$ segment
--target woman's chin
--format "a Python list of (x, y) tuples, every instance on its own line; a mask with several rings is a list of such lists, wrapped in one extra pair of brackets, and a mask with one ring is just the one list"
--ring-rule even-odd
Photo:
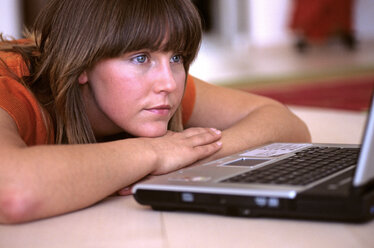
[(154, 138), (164, 136), (167, 132), (167, 126), (163, 127), (146, 127), (139, 131), (134, 133), (133, 135), (137, 137), (143, 137)]

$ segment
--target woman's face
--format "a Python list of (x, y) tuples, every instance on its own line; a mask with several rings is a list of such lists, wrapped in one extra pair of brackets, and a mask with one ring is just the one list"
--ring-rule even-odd
[(183, 94), (186, 75), (181, 55), (170, 52), (161, 52), (159, 51), (153, 52), (145, 50), (135, 52), (127, 53), (120, 57), (111, 59), (106, 59), (99, 62), (90, 70), (85, 71), (79, 78), (79, 80), (88, 116), (94, 131), (97, 136), (105, 136), (125, 131), (135, 136), (142, 137), (155, 137), (164, 135), (167, 130), (168, 123), (180, 104)]

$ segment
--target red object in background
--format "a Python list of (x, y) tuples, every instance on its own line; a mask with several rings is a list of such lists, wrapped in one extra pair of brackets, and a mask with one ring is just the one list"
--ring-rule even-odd
[(308, 42), (317, 43), (325, 41), (330, 36), (336, 34), (346, 34), (350, 35), (353, 34), (352, 20), (354, 0), (293, 0), (293, 7), (290, 26), (291, 30), (295, 32), (296, 35), (304, 37)]
[(298, 85), (275, 88), (254, 90), (248, 89), (247, 91), (272, 98), (281, 102), (287, 105), (305, 106), (314, 107), (338, 109), (356, 111), (364, 111), (368, 109), (370, 105), (371, 96), (374, 90), (374, 77), (368, 77), (368, 78), (345, 80), (339, 80), (331, 82), (317, 82)]

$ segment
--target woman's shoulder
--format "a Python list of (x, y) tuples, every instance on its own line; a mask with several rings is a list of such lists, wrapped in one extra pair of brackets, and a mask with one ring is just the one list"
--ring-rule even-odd
[(45, 124), (43, 111), (33, 93), (24, 85), (17, 80), (17, 77), (21, 78), (28, 75), (28, 71), (25, 62), (20, 54), (13, 52), (8, 52), (0, 51), (0, 108), (4, 109), (13, 119), (17, 125), (21, 137), (27, 145), (43, 144), (48, 142), (49, 136), (47, 133), (47, 129)]
[(9, 74), (9, 70), (13, 73), (18, 77), (28, 76), (29, 72), (27, 66), (21, 54), (17, 52), (13, 51), (8, 51), (10, 50), (12, 46), (23, 45), (27, 45), (32, 44), (31, 40), (27, 39), (18, 39), (20, 40), (15, 40), (3, 42), (0, 43), (0, 76)]
[(51, 143), (51, 137), (53, 138), (49, 132), (45, 121), (46, 115), (40, 107), (35, 97), (26, 87), (10, 77), (0, 76), (0, 108), (4, 109), (12, 118), (15, 122), (18, 128), (21, 137), (27, 145), (31, 145)]

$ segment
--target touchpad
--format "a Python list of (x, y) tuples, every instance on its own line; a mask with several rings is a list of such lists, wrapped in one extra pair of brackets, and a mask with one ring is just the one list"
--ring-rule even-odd
[(240, 159), (226, 164), (224, 165), (235, 166), (254, 166), (264, 162), (269, 161), (269, 159), (258, 159), (246, 158), (242, 158)]

